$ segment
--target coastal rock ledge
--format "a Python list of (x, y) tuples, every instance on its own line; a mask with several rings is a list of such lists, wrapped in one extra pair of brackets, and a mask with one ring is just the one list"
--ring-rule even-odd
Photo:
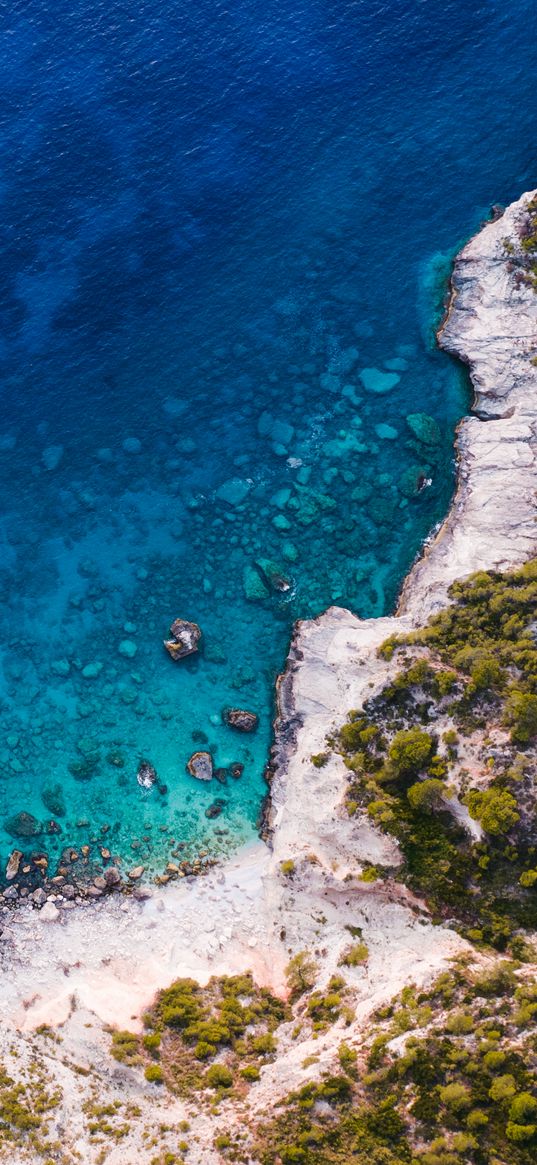
[(537, 365), (537, 293), (533, 286), (522, 278), (519, 264), (525, 256), (520, 243), (528, 224), (528, 206), (537, 195), (536, 191), (526, 193), (471, 239), (455, 259), (447, 316), (437, 336), (441, 347), (467, 364), (474, 390), (473, 412), (459, 423), (456, 439), (458, 481), (450, 512), (405, 579), (396, 616), (363, 621), (343, 608), (333, 607), (314, 620), (297, 623), (285, 671), (278, 684), (278, 708), (271, 766), (271, 795), (266, 824), (276, 849), (290, 848), (299, 816), (326, 820), (322, 810), (330, 804), (333, 818), (344, 796), (348, 778), (339, 757), (313, 773), (309, 758), (323, 750), (327, 736), (345, 719), (345, 714), (376, 694), (390, 678), (387, 664), (375, 658), (378, 646), (389, 636), (422, 624), (448, 601), (449, 584), (478, 570), (505, 569), (518, 566), (537, 554)]

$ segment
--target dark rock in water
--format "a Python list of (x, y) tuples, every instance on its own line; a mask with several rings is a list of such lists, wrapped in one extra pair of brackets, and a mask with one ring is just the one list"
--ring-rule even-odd
[(223, 809), (226, 803), (218, 799), (217, 798), (205, 811), (205, 816), (210, 819), (217, 818), (221, 814)]
[(50, 835), (60, 834), (62, 832), (62, 828), (60, 824), (53, 819), (50, 819), (45, 826), (45, 832)]
[(119, 885), (121, 880), (120, 875), (116, 867), (111, 867), (106, 869), (104, 873), (104, 880), (108, 888), (110, 888)]
[(258, 725), (258, 717), (255, 713), (239, 708), (227, 708), (222, 714), (224, 722), (231, 727), (243, 733), (250, 733), (256, 730)]
[(213, 774), (215, 778), (220, 784), (225, 785), (227, 782), (228, 771), (225, 767), (220, 767), (214, 770)]
[(75, 779), (80, 781), (91, 780), (98, 769), (100, 761), (100, 757), (98, 753), (86, 755), (81, 759), (76, 759), (70, 762), (68, 766), (69, 771)]
[(179, 660), (198, 651), (199, 642), (201, 638), (201, 631), (198, 624), (181, 619), (176, 619), (172, 624), (170, 628), (170, 639), (164, 641), (164, 645), (173, 660)]
[(211, 754), (205, 751), (200, 751), (193, 753), (186, 765), (187, 771), (198, 780), (207, 781), (211, 780), (213, 773), (213, 760)]
[(397, 483), (399, 491), (407, 498), (413, 498), (419, 496), (423, 490), (431, 484), (430, 473), (431, 471), (429, 465), (422, 466), (416, 465), (410, 467), (404, 471)]
[(166, 784), (159, 782), (157, 786), (159, 794), (163, 796), (167, 794), (168, 790), (168, 786)]
[(230, 773), (233, 779), (238, 779), (241, 777), (244, 770), (244, 765), (239, 762), (233, 762), (230, 767)]
[(6, 879), (9, 881), (13, 880), (16, 876), (18, 872), (23, 853), (15, 848), (12, 852), (8, 860), (6, 871)]
[(268, 559), (262, 558), (258, 558), (255, 563), (256, 567), (260, 573), (263, 581), (271, 590), (279, 592), (286, 592), (290, 590), (291, 586), (291, 581), (281, 569), (278, 563)]
[(138, 783), (142, 788), (149, 789), (158, 782), (158, 777), (155, 769), (148, 760), (142, 759), (137, 774), (137, 779)]
[(62, 788), (58, 783), (50, 786), (46, 786), (41, 793), (42, 800), (45, 806), (55, 817), (60, 816), (65, 816), (66, 810), (65, 802)]
[(203, 744), (208, 743), (209, 738), (205, 732), (201, 730), (194, 730), (191, 734), (192, 740), (196, 743), (201, 743)]
[(22, 811), (4, 821), (4, 831), (13, 837), (18, 837), (27, 838), (39, 836), (43, 831), (43, 827), (32, 814)]

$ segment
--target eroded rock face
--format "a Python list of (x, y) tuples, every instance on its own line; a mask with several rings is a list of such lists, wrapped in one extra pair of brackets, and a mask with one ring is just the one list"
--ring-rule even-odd
[(224, 710), (223, 715), (224, 723), (237, 730), (244, 733), (250, 733), (255, 731), (258, 726), (258, 717), (255, 713), (239, 708), (229, 708)]
[(211, 754), (206, 751), (199, 751), (192, 754), (187, 764), (187, 771), (195, 778), (202, 781), (208, 781), (212, 779), (213, 773), (213, 760)]
[(172, 624), (170, 628), (170, 638), (164, 641), (164, 645), (173, 660), (177, 661), (190, 655), (197, 652), (199, 643), (201, 638), (201, 630), (197, 623), (178, 618)]
[(528, 206), (537, 192), (531, 191), (509, 206), (501, 217), (485, 225), (460, 252), (455, 261), (449, 310), (438, 337), (440, 346), (469, 366), (474, 392), (473, 415), (463, 418), (457, 432), (458, 488), (448, 516), (405, 581), (398, 610), (418, 621), (445, 605), (450, 583), (480, 569), (504, 570), (518, 566), (537, 553), (536, 495), (537, 487), (537, 447), (535, 413), (537, 394), (537, 368), (533, 361), (537, 340), (537, 293), (524, 277), (522, 239), (528, 227)]

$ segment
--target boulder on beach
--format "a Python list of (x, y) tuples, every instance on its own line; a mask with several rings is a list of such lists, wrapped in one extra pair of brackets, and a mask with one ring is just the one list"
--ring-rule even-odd
[(191, 756), (187, 763), (187, 771), (195, 778), (202, 781), (208, 781), (212, 779), (213, 773), (213, 760), (211, 754), (206, 751), (198, 751)]
[(223, 721), (229, 726), (243, 733), (250, 733), (255, 731), (258, 726), (258, 717), (256, 713), (239, 708), (225, 708), (222, 714)]
[(179, 660), (198, 651), (199, 642), (201, 638), (201, 630), (197, 623), (178, 618), (172, 624), (170, 628), (170, 638), (164, 641), (164, 645), (173, 660)]

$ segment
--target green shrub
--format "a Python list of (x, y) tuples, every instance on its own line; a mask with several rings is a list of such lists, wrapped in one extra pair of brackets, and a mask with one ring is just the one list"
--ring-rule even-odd
[(493, 1101), (498, 1102), (509, 1100), (516, 1094), (516, 1082), (514, 1078), (511, 1074), (504, 1074), (499, 1076), (493, 1081), (489, 1091), (489, 1096)]
[(158, 1054), (158, 1049), (160, 1048), (161, 1040), (160, 1034), (155, 1032), (156, 1033), (147, 1034), (143, 1037), (142, 1042), (145, 1049), (153, 1054)]
[(401, 729), (395, 735), (388, 751), (389, 758), (394, 769), (397, 774), (407, 776), (418, 772), (425, 767), (432, 753), (434, 746), (434, 742), (430, 734), (418, 728)]
[(321, 753), (315, 754), (311, 756), (311, 761), (314, 766), (315, 767), (320, 769), (326, 765), (330, 757), (330, 753), (322, 752)]
[(440, 1088), (439, 1093), (440, 1099), (443, 1104), (454, 1112), (458, 1113), (471, 1106), (471, 1093), (468, 1087), (462, 1083), (454, 1082)]
[(147, 1081), (154, 1083), (163, 1083), (163, 1074), (161, 1065), (153, 1064), (147, 1066), (144, 1074)]
[(407, 796), (411, 806), (415, 810), (419, 810), (435, 808), (441, 804), (443, 797), (449, 796), (449, 792), (444, 782), (436, 778), (429, 778), (412, 784), (407, 791)]
[(339, 965), (353, 967), (361, 965), (367, 961), (369, 953), (368, 948), (365, 942), (361, 941), (352, 945), (344, 952), (339, 961)]
[(511, 739), (517, 744), (528, 744), (537, 734), (537, 695), (514, 689), (510, 693), (505, 706), (505, 722), (511, 729)]
[(463, 1012), (453, 1012), (448, 1018), (446, 1022), (446, 1030), (452, 1034), (460, 1035), (470, 1033), (474, 1027), (474, 1021), (471, 1014)]
[(521, 1092), (513, 1099), (509, 1112), (509, 1119), (516, 1123), (528, 1124), (530, 1122), (534, 1123), (537, 1122), (537, 1100), (534, 1096), (527, 1092)]
[(506, 833), (519, 821), (519, 815), (516, 799), (509, 791), (492, 785), (487, 789), (482, 791), (476, 789), (470, 790), (464, 799), (464, 803), (468, 808), (472, 817), (480, 822), (484, 831), (494, 836)]
[(221, 1088), (227, 1089), (232, 1087), (233, 1083), (233, 1074), (229, 1068), (223, 1064), (217, 1063), (210, 1066), (205, 1073), (204, 1080), (207, 1086), (214, 1089)]
[(136, 1034), (126, 1031), (114, 1031), (112, 1034), (112, 1043), (111, 1054), (117, 1061), (129, 1064), (135, 1063), (139, 1061), (139, 1040)]
[(288, 986), (292, 997), (297, 998), (302, 994), (313, 986), (318, 973), (318, 968), (317, 964), (311, 955), (307, 952), (301, 951), (291, 958), (285, 970)]
[(277, 1044), (273, 1036), (269, 1032), (255, 1037), (250, 1042), (250, 1046), (252, 1051), (258, 1054), (269, 1054), (275, 1052), (277, 1047)]

